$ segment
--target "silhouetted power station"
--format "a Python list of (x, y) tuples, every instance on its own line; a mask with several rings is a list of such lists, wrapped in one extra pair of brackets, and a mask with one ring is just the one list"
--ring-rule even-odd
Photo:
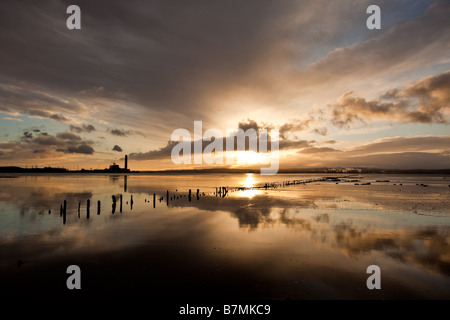
[(129, 156), (125, 155), (124, 166), (124, 168), (120, 168), (120, 166), (115, 163), (114, 163), (111, 165), (110, 165), (109, 169), (104, 169), (108, 172), (117, 173), (126, 173), (131, 171), (128, 168), (128, 157)]

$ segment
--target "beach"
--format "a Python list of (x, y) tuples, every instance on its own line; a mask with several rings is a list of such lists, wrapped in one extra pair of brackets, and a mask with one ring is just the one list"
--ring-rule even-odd
[[(313, 299), (450, 299), (450, 177), (443, 175), (319, 174), (281, 174), (266, 177), (255, 174), (141, 175), (72, 174), (34, 175), (11, 174), (0, 177), (0, 296), (8, 297), (71, 299), (76, 298), (98, 299), (139, 297), (186, 302), (193, 299), (219, 301), (226, 299), (298, 300)], [(81, 290), (69, 290), (65, 284), (69, 274), (65, 271), (69, 265), (78, 265), (81, 271)], [(366, 284), (368, 276), (367, 267), (377, 264), (381, 271), (381, 289), (369, 289)], [(218, 187), (226, 187), (226, 194), (217, 194)], [(63, 217), (61, 211), (65, 200), (67, 207)], [(298, 181), (294, 184), (282, 184), (288, 181)], [(112, 198), (113, 194), (116, 198), (115, 209)]]

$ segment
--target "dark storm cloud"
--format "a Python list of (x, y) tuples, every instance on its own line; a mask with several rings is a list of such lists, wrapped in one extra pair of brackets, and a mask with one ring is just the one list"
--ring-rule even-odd
[[(345, 47), (338, 44), (346, 28), (356, 27), (353, 23), (366, 17), (365, 10), (369, 1), (331, 3), (327, 1), (308, 1), (238, 0), (216, 1), (201, 0), (185, 1), (141, 0), (123, 1), (23, 1), (3, 1), (0, 16), (0, 26), (3, 35), (0, 39), (0, 91), (0, 107), (2, 111), (25, 113), (45, 109), (49, 119), (65, 121), (73, 114), (88, 114), (90, 108), (76, 99), (93, 97), (119, 103), (128, 102), (133, 105), (139, 116), (139, 108), (159, 112), (161, 118), (148, 121), (165, 123), (172, 128), (186, 123), (186, 119), (212, 119), (211, 102), (215, 95), (223, 96), (235, 89), (245, 88), (269, 95), (277, 88), (289, 83), (296, 87), (309, 87), (335, 81), (345, 75), (367, 75), (396, 65), (432, 46), (427, 52), (439, 51), (449, 38), (448, 16), (449, 6), (445, 1), (438, 1), (420, 18), (399, 24), (387, 32), (377, 33), (378, 37)], [(313, 64), (299, 69), (308, 50), (322, 44), (326, 47), (340, 47)], [(66, 7), (71, 4), (79, 4), (82, 14), (82, 30), (66, 30)], [(105, 118), (121, 112), (112, 107), (102, 106)], [(287, 65), (293, 68), (279, 78), (279, 70), (285, 70)], [(281, 137), (285, 138), (287, 127), (280, 130)], [(380, 2), (390, 8), (390, 2)]]
[[(292, 32), (283, 33), (285, 21), (300, 5), (295, 1), (283, 1), (282, 5), (272, 0), (222, 1), (162, 1), (86, 1), (67, 1), (3, 1), (0, 16), (0, 26), (3, 35), (0, 39), (0, 51), (1, 75), (5, 78), (52, 89), (54, 93), (92, 95), (133, 102), (140, 106), (162, 111), (183, 112), (190, 110), (190, 115), (201, 114), (204, 109), (201, 103), (205, 97), (244, 81), (259, 71), (258, 65), (272, 56), (277, 45), (283, 45), (283, 35), (290, 36)], [(82, 14), (82, 30), (67, 30), (66, 25), (66, 7), (72, 3), (80, 6)], [(30, 100), (30, 97), (14, 97), (13, 101)], [(42, 95), (37, 98), (44, 100), (53, 97)], [(51, 103), (63, 107), (58, 100)]]
[(121, 147), (117, 145), (114, 145), (113, 150), (112, 148), (113, 151), (122, 152), (123, 151)]

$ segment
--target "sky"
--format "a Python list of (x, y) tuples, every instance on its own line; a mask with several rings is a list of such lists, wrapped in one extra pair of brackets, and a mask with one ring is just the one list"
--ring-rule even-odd
[[(242, 152), (234, 164), (174, 164), (170, 154), (177, 142), (170, 140), (175, 129), (187, 129), (194, 136), (194, 121), (201, 121), (203, 132), (212, 128), (224, 138), (233, 130), (253, 128), (279, 131), (279, 169), (323, 167), (369, 167), (399, 169), (450, 169), (450, 1), (364, 0), (323, 1), (319, 0), (236, 0), (60, 1), (56, 0), (30, 1), (5, 0), (0, 5), (0, 166), (48, 166), (72, 169), (102, 169), (117, 161), (121, 166), (125, 155), (129, 155), (129, 167), (133, 170), (190, 169), (225, 167), (254, 167), (260, 165), (258, 155), (250, 151)], [(66, 28), (67, 7), (74, 4), (81, 9), (81, 30)], [(381, 8), (381, 29), (367, 29), (367, 7), (374, 4)]]

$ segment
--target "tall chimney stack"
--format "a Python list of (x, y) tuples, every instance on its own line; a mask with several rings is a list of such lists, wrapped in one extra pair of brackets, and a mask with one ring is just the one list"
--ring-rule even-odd
[(126, 154), (125, 156), (125, 170), (127, 170), (128, 169), (127, 164), (128, 160), (128, 156)]

